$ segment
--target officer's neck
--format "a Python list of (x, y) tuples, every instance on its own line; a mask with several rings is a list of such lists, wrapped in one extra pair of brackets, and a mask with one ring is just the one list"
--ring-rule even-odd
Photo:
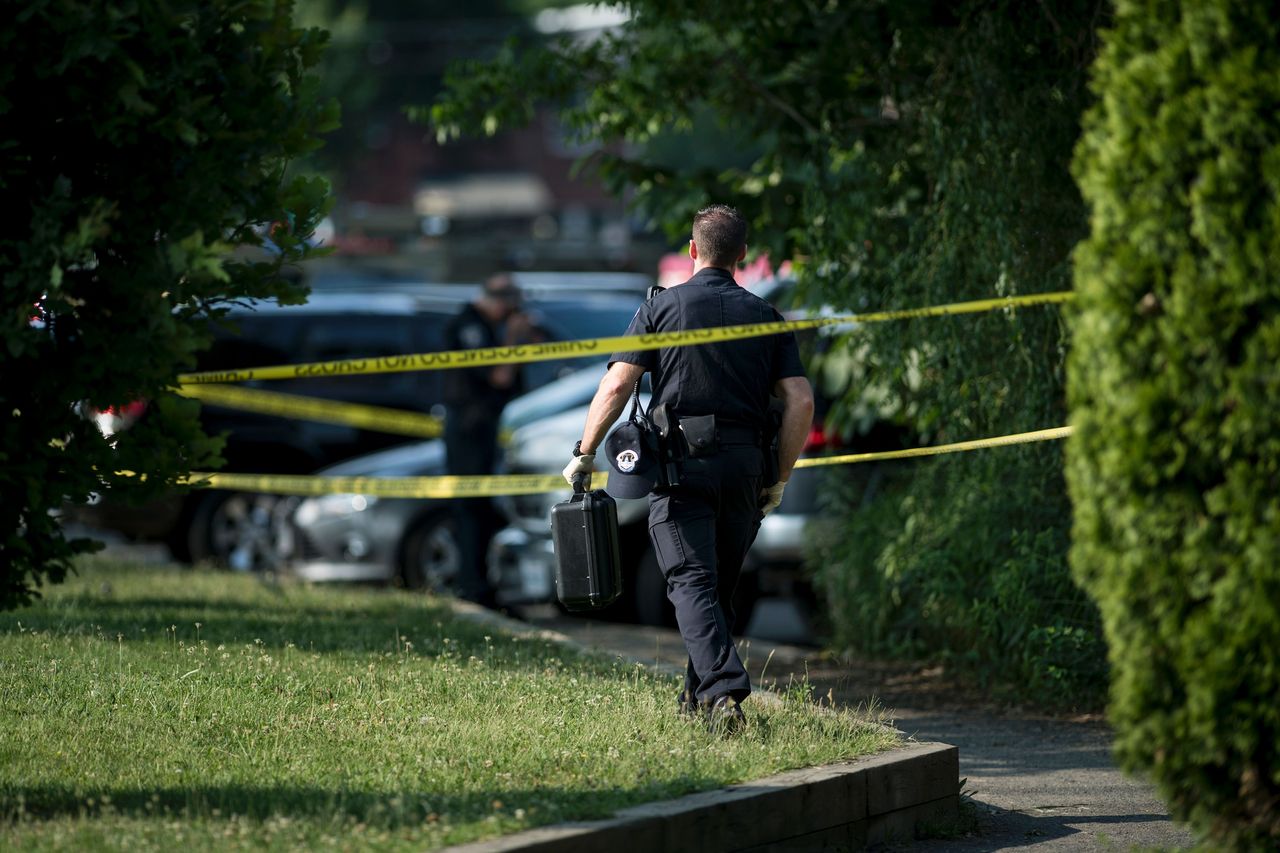
[(705, 262), (700, 258), (695, 260), (693, 271), (695, 275), (699, 272), (705, 269), (717, 269), (728, 274), (731, 278), (734, 277), (734, 270), (729, 268)]

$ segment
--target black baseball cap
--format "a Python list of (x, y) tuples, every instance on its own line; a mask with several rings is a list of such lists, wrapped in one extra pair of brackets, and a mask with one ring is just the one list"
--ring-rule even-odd
[(657, 478), (659, 466), (656, 444), (645, 430), (632, 421), (627, 421), (612, 431), (605, 440), (603, 448), (612, 469), (606, 485), (606, 492), (614, 498), (640, 498), (646, 496), (653, 488)]

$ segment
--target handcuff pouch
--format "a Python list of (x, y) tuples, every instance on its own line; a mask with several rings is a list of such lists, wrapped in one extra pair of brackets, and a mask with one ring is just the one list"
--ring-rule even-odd
[(713, 455), (718, 451), (719, 447), (715, 414), (700, 416), (680, 418), (678, 424), (688, 456), (692, 458), (701, 458)]

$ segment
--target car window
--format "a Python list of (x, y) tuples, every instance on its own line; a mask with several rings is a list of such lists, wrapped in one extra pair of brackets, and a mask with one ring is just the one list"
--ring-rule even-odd
[[(501, 424), (504, 429), (516, 429), (537, 421), (574, 409), (586, 406), (590, 403), (606, 371), (606, 362), (598, 360), (580, 359), (572, 370), (552, 381), (511, 401), (502, 412)], [(641, 380), (642, 401), (650, 391), (649, 374), (645, 373)]]
[(292, 363), (299, 361), (294, 355), (301, 326), (295, 318), (273, 317), (269, 319), (261, 316), (248, 315), (234, 318), (214, 326), (214, 339), (209, 349), (198, 357), (198, 370), (227, 370)]
[[(449, 315), (437, 313), (412, 315), (384, 315), (314, 316), (300, 334), (295, 361), (309, 363), (410, 354), (438, 350)], [(289, 382), (280, 389), (285, 392), (405, 409), (429, 410), (443, 400), (440, 371), (408, 371), (350, 376), (313, 376)]]
[(323, 316), (312, 318), (301, 335), (298, 348), (298, 361), (303, 362), (318, 362), (366, 357), (390, 356), (408, 353), (412, 348), (413, 335), (410, 317), (369, 315), (365, 316)]
[[(642, 300), (637, 294), (618, 297), (594, 298), (588, 296), (572, 299), (544, 299), (528, 300), (527, 307), (537, 327), (542, 330), (548, 340), (558, 341), (581, 340), (622, 335)], [(577, 370), (590, 362), (585, 358), (568, 358), (527, 364), (522, 371), (522, 388), (527, 391), (534, 390)]]
[(605, 372), (605, 364), (598, 360), (593, 362), (586, 360), (580, 362), (577, 368), (564, 376), (540, 386), (508, 403), (501, 416), (502, 427), (509, 429), (515, 429), (556, 414), (588, 404), (592, 398)]
[(622, 335), (641, 303), (641, 298), (611, 300), (596, 299), (568, 300), (545, 300), (531, 301), (529, 307), (541, 323), (560, 340), (575, 340)]

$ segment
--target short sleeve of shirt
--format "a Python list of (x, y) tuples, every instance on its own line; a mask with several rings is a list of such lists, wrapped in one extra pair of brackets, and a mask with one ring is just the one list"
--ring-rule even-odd
[[(640, 366), (649, 371), (655, 371), (658, 361), (658, 350), (627, 351), (621, 351), (613, 353), (609, 361), (609, 366), (618, 361)], [(624, 334), (628, 336), (645, 334), (653, 332), (650, 316), (650, 303), (646, 302), (640, 306)]]

